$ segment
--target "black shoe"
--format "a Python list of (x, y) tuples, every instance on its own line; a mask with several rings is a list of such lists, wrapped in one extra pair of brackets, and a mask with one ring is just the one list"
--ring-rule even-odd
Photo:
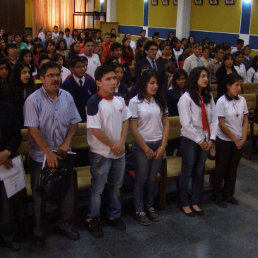
[(150, 224), (150, 222), (148, 218), (147, 217), (145, 212), (137, 212), (136, 215), (136, 219), (138, 222), (140, 224), (144, 226), (149, 226)]
[(45, 242), (45, 237), (41, 236), (43, 237), (38, 236), (34, 236), (34, 240), (37, 247), (44, 247), (46, 243)]
[(67, 231), (60, 229), (61, 234), (68, 238), (68, 239), (73, 240), (75, 241), (80, 239), (80, 235), (76, 230), (72, 229), (70, 230), (72, 231)]
[(89, 232), (95, 237), (100, 238), (104, 236), (102, 228), (102, 224), (100, 218), (98, 217), (93, 217), (95, 218), (90, 218), (86, 219), (86, 226)]
[(239, 205), (239, 204), (238, 200), (233, 197), (228, 197), (230, 198), (226, 199), (226, 201), (234, 205)]
[(182, 207), (181, 208), (182, 212), (187, 216), (190, 217), (194, 217), (195, 215), (194, 211), (190, 212), (191, 213), (186, 213)]
[(227, 208), (228, 205), (227, 204), (224, 200), (220, 199), (216, 199), (218, 200), (215, 200), (215, 204), (220, 207), (223, 208)]
[(146, 213), (149, 219), (154, 222), (158, 222), (160, 221), (158, 213), (157, 213), (153, 207), (152, 207), (146, 211)]
[(195, 210), (192, 206), (191, 208), (195, 214), (199, 216), (203, 216), (204, 215), (204, 211), (202, 210), (199, 211)]
[(109, 224), (122, 231), (125, 231), (126, 229), (126, 225), (122, 219), (121, 218), (118, 218), (114, 219), (108, 219), (107, 222)]
[(21, 250), (21, 246), (20, 242), (13, 241), (9, 243), (5, 243), (5, 247), (6, 246), (12, 251), (16, 252), (20, 250)]

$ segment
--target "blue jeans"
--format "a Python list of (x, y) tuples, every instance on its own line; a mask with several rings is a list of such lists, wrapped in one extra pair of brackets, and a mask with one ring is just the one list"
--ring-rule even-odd
[[(153, 202), (155, 193), (157, 173), (159, 172), (162, 163), (162, 159), (154, 160), (156, 159), (148, 160), (144, 152), (134, 141), (133, 146), (133, 155), (135, 166), (135, 177), (134, 192), (135, 206), (136, 212), (144, 212), (144, 210), (147, 210), (153, 206)], [(161, 146), (161, 140), (153, 144), (147, 144), (154, 152)]]
[(107, 183), (107, 213), (110, 219), (115, 219), (121, 217), (120, 189), (122, 185), (124, 176), (125, 164), (125, 156), (118, 159), (112, 159), (106, 158), (96, 153), (90, 152), (91, 169), (92, 180), (91, 178), (90, 199), (88, 217), (91, 218), (100, 216), (101, 200), (101, 196)]
[(202, 150), (198, 144), (191, 140), (185, 137), (181, 137), (181, 148), (182, 162), (182, 166), (179, 183), (181, 204), (183, 206), (189, 206), (188, 193), (189, 178), (192, 176), (192, 192), (191, 190), (192, 205), (198, 205), (199, 203), (200, 194), (202, 177), (203, 169), (209, 152)]

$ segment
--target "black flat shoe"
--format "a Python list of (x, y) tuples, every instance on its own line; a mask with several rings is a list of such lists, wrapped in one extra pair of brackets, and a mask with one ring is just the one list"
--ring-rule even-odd
[(186, 213), (182, 207), (181, 206), (181, 210), (186, 216), (190, 217), (194, 217), (195, 216), (195, 212), (193, 211), (189, 213)]
[(191, 208), (195, 214), (199, 216), (203, 216), (204, 214), (204, 210), (196, 211), (198, 210), (195, 210), (192, 206)]

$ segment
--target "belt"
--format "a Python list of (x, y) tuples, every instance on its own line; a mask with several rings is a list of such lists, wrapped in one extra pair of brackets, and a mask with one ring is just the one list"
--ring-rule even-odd
[(145, 142), (147, 144), (153, 144), (153, 145), (161, 142), (161, 140), (159, 140), (157, 141)]

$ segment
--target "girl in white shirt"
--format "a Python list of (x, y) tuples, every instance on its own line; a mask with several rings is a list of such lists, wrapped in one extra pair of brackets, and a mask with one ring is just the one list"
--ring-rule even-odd
[(146, 212), (150, 220), (156, 222), (160, 220), (157, 213), (153, 207), (153, 202), (155, 191), (157, 174), (160, 169), (163, 156), (166, 148), (169, 129), (168, 113), (164, 97), (158, 92), (159, 86), (156, 72), (150, 69), (143, 72), (139, 85), (139, 94), (130, 100), (129, 106), (132, 116), (130, 120), (130, 128), (135, 141), (133, 145), (133, 153), (135, 165), (135, 179), (134, 192), (136, 215), (136, 219), (141, 225), (148, 226), (150, 223), (146, 216)]
[(246, 83), (247, 82), (246, 77), (247, 77), (246, 73), (246, 69), (244, 64), (242, 63), (243, 57), (242, 52), (240, 51), (238, 51), (233, 54), (234, 65), (234, 69), (235, 68), (239, 76), (240, 75), (242, 78), (244, 83)]
[[(178, 107), (180, 122), (182, 126), (181, 131), (181, 144), (182, 166), (179, 185), (180, 185), (180, 195), (182, 211), (183, 211), (185, 215), (193, 217), (195, 214), (200, 215), (204, 214), (203, 210), (200, 209), (199, 204), (202, 176), (204, 165), (210, 149), (211, 149), (216, 138), (218, 123), (218, 119), (216, 113), (214, 100), (213, 100), (208, 83), (209, 73), (205, 67), (196, 67), (191, 71), (186, 85), (187, 91), (183, 94), (178, 103)], [(191, 208), (188, 197), (188, 185), (190, 176), (192, 179)]]
[[(216, 105), (217, 114), (219, 118), (219, 128), (216, 141), (216, 165), (213, 186), (215, 202), (218, 206), (225, 208), (227, 207), (227, 202), (237, 205), (238, 201), (233, 197), (235, 186), (238, 165), (242, 155), (242, 148), (247, 138), (248, 122), (248, 110), (246, 101), (244, 97), (240, 96), (242, 79), (238, 74), (231, 74), (228, 76), (227, 89), (227, 93), (219, 98)], [(223, 182), (224, 180), (224, 185), (222, 188)]]
[(250, 83), (258, 83), (258, 55), (256, 55), (253, 59), (252, 63), (252, 67), (249, 68), (247, 72), (247, 81)]

